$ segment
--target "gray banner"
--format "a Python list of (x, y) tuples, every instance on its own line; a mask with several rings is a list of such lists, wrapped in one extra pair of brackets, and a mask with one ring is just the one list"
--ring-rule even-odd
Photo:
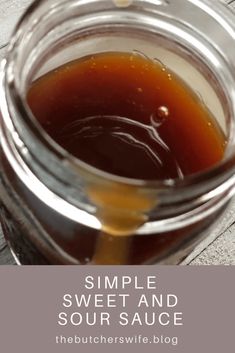
[(10, 267), (0, 267), (0, 350), (5, 353), (22, 352), (28, 353), (57, 352), (79, 352), (83, 353), (104, 352), (114, 353), (127, 352), (154, 352), (195, 353), (199, 352), (222, 353), (234, 352), (235, 302), (235, 267), (172, 267), (162, 266), (102, 267), (98, 266), (70, 267)]

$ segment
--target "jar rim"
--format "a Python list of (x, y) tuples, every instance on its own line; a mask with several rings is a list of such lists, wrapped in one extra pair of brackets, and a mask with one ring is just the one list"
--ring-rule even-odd
[[(54, 141), (47, 134), (33, 118), (28, 109), (25, 98), (19, 93), (15, 79), (11, 74), (10, 66), (14, 63), (14, 59), (17, 54), (18, 45), (21, 38), (21, 28), (35, 9), (47, 3), (45, 0), (40, 0), (34, 2), (25, 13), (19, 22), (7, 53), (7, 57), (3, 66), (4, 72), (4, 85), (9, 85), (10, 81), (10, 88), (7, 99), (11, 99), (29, 129), (30, 129), (36, 140), (47, 146), (49, 151), (60, 160), (65, 158), (69, 165), (86, 171), (88, 173), (97, 176), (103, 180), (111, 180), (114, 182), (135, 187), (165, 191), (170, 194), (173, 190), (177, 193), (186, 193), (190, 187), (198, 188), (202, 187), (201, 194), (205, 191), (209, 191), (222, 184), (234, 175), (235, 169), (235, 152), (212, 167), (201, 172), (186, 176), (182, 179), (156, 180), (144, 180), (128, 178), (111, 174), (96, 168), (80, 160), (69, 153), (61, 147)], [(226, 19), (233, 16), (222, 4), (217, 4), (210, 0), (203, 1), (199, 0), (184, 0), (185, 2), (190, 3), (203, 9), (204, 5), (209, 7), (213, 3), (214, 8), (213, 13), (217, 12), (221, 16), (225, 15)], [(231, 39), (235, 40), (235, 26), (232, 27), (232, 18), (229, 22), (229, 29), (234, 31), (230, 35)], [(153, 1), (149, 0), (142, 0), (143, 3), (150, 3), (153, 7)], [(80, 3), (96, 2), (96, 0), (88, 0)], [(127, 10), (124, 7), (122, 11)]]

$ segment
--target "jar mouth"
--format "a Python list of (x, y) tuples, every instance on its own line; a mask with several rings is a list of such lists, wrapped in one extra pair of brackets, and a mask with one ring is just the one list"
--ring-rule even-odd
[[(220, 185), (233, 176), (235, 171), (235, 152), (231, 152), (234, 146), (234, 136), (230, 137), (227, 156), (220, 162), (209, 169), (204, 171), (186, 176), (182, 179), (156, 180), (143, 180), (130, 178), (114, 175), (96, 168), (78, 159), (69, 153), (56, 143), (43, 129), (33, 116), (27, 105), (26, 100), (19, 83), (19, 73), (15, 75), (15, 62), (20, 60), (18, 56), (22, 49), (22, 40), (27, 38), (27, 20), (31, 15), (33, 10), (38, 9), (46, 3), (46, 0), (41, 0), (31, 6), (27, 11), (19, 23), (7, 53), (7, 58), (4, 63), (5, 67), (4, 86), (7, 87), (6, 94), (6, 98), (15, 107), (12, 115), (20, 116), (21, 122), (12, 119), (14, 127), (12, 131), (16, 130), (22, 138), (27, 148), (27, 137), (34, 141), (34, 143), (44, 147), (44, 151), (54, 158), (60, 163), (74, 170), (82, 170), (87, 174), (96, 176), (100, 179), (135, 187), (158, 190), (168, 194), (174, 193), (181, 194), (181, 199), (190, 187), (192, 192), (188, 197), (198, 193), (202, 194), (206, 191), (211, 190)], [(220, 4), (216, 4), (212, 1), (188, 0), (182, 1), (189, 6), (194, 5), (209, 16), (214, 16), (212, 23), (221, 26), (227, 37), (223, 46), (228, 45), (228, 41), (234, 44), (235, 36), (235, 29), (233, 23), (232, 15)], [(231, 49), (231, 53), (226, 57), (221, 57), (221, 62), (217, 63), (217, 70), (223, 64), (227, 64), (226, 74), (222, 77), (224, 86), (228, 77), (226, 97), (230, 116), (235, 116), (235, 91), (233, 87), (233, 82), (235, 88), (235, 80), (233, 58), (233, 53)], [(142, 2), (137, 0), (132, 3), (129, 8), (122, 9), (123, 12), (131, 10), (139, 12), (138, 6), (143, 2), (142, 6), (150, 6), (158, 10), (159, 6), (148, 0)], [(213, 43), (213, 50), (218, 50), (219, 57), (224, 48), (217, 48), (216, 45), (223, 45), (220, 43)], [(231, 122), (230, 130), (230, 134), (234, 135), (234, 129), (233, 122)], [(21, 134), (26, 126), (30, 135)], [(214, 9), (209, 15), (207, 12), (211, 4)], [(100, 8), (108, 1), (100, 1)], [(99, 3), (96, 1), (87, 1), (87, 3)], [(36, 29), (35, 24), (31, 27)], [(29, 32), (28, 37), (33, 35)], [(40, 163), (45, 163), (42, 159)], [(54, 11), (52, 6), (51, 11)], [(225, 23), (224, 16), (227, 22)], [(37, 153), (37, 158), (40, 158)], [(9, 120), (7, 123), (9, 127)]]

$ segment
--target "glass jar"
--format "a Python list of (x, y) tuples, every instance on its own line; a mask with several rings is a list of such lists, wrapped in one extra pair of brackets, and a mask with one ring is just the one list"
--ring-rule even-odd
[[(235, 106), (235, 32), (234, 19), (225, 6), (212, 0), (121, 0), (40, 0), (32, 4), (20, 21), (11, 40), (6, 56), (1, 65), (0, 86), (1, 125), (0, 178), (1, 218), (4, 233), (18, 262), (24, 264), (179, 264), (216, 223), (234, 193), (235, 177), (235, 135), (234, 128)], [(228, 141), (225, 158), (210, 170), (178, 180), (152, 181), (136, 180), (119, 177), (98, 170), (75, 158), (59, 146), (46, 134), (32, 115), (26, 102), (26, 94), (31, 83), (43, 74), (65, 63), (84, 56), (105, 51), (137, 52), (161, 62), (181, 78), (201, 97), (223, 131)]]

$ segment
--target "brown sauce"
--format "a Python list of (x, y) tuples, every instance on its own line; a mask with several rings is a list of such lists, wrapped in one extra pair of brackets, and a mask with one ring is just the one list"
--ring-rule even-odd
[(224, 153), (225, 141), (223, 134), (213, 121), (213, 117), (200, 100), (179, 78), (159, 63), (148, 59), (136, 54), (120, 53), (106, 53), (84, 58), (67, 64), (45, 75), (33, 83), (28, 93), (28, 102), (32, 111), (40, 123), (50, 136), (65, 149), (75, 156), (93, 166), (110, 173), (130, 178), (151, 180), (156, 179), (182, 178), (187, 175), (201, 171), (211, 167), (222, 159)]
[[(134, 179), (161, 180), (172, 178), (179, 178), (211, 168), (223, 158), (226, 142), (223, 134), (209, 111), (194, 92), (174, 74), (158, 62), (152, 61), (138, 54), (120, 53), (103, 53), (73, 61), (46, 74), (34, 82), (30, 88), (27, 97), (28, 103), (33, 113), (46, 132), (62, 147), (78, 158), (93, 166), (109, 173)], [(196, 237), (211, 223), (209, 219), (184, 229), (160, 235), (136, 236), (130, 230), (129, 237), (122, 237), (118, 224), (130, 222), (123, 214), (113, 214), (109, 206), (103, 210), (101, 216), (111, 230), (115, 228), (115, 236), (82, 227), (75, 224), (71, 226), (67, 220), (57, 215), (47, 217), (46, 213), (34, 203), (39, 218), (52, 237), (66, 252), (76, 258), (82, 263), (113, 264), (134, 264), (153, 263), (170, 251), (186, 243), (188, 238)], [(106, 196), (101, 190), (89, 191), (97, 205), (106, 200)], [(108, 198), (114, 205), (121, 202), (119, 196), (110, 194)], [(136, 217), (131, 220), (133, 229), (143, 222)], [(133, 210), (136, 211), (136, 207), (142, 207), (146, 200), (133, 202)], [(128, 233), (128, 227), (123, 231)], [(133, 194), (133, 201), (137, 196)]]

